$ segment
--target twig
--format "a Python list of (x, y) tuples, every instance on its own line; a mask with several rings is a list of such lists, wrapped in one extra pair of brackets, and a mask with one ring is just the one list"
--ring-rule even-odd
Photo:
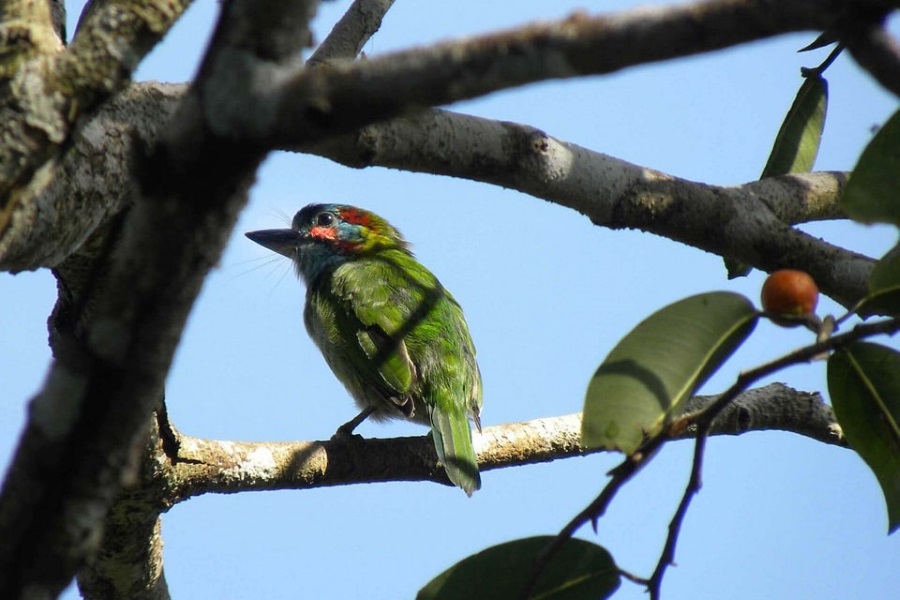
[(847, 332), (796, 350), (770, 362), (740, 374), (734, 384), (714, 402), (697, 413), (683, 417), (701, 428), (708, 429), (722, 410), (751, 384), (786, 367), (806, 362), (825, 352), (840, 350), (859, 340), (881, 334), (891, 335), (900, 330), (900, 319), (893, 318), (872, 323), (860, 323)]
[(652, 600), (658, 600), (661, 584), (666, 570), (673, 562), (679, 533), (691, 501), (702, 485), (702, 467), (706, 440), (715, 420), (728, 405), (756, 381), (788, 366), (806, 362), (825, 352), (844, 348), (856, 341), (879, 334), (892, 334), (900, 330), (900, 319), (891, 319), (857, 326), (850, 331), (799, 349), (741, 374), (730, 388), (705, 408), (678, 419), (657, 436), (648, 440), (635, 454), (628, 457), (610, 472), (612, 478), (593, 502), (572, 519), (536, 558), (531, 575), (520, 598), (528, 598), (543, 571), (552, 558), (580, 527), (590, 520), (596, 533), (598, 519), (602, 516), (621, 487), (649, 463), (665, 443), (675, 438), (675, 434), (694, 424), (698, 429), (690, 478), (675, 514), (669, 525), (669, 533), (657, 566), (647, 585)]
[(649, 580), (638, 576), (622, 568), (617, 568), (618, 572), (620, 576), (625, 578), (634, 583), (645, 586), (649, 586)]
[(821, 76), (828, 67), (834, 62), (844, 49), (844, 45), (840, 42), (829, 54), (827, 58), (817, 67), (811, 68), (801, 67), (801, 74), (804, 78)]
[(644, 465), (648, 464), (657, 450), (668, 441), (667, 437), (660, 435), (650, 440), (645, 447), (631, 456), (627, 456), (622, 463), (610, 471), (611, 478), (600, 494), (584, 509), (570, 521), (538, 555), (535, 560), (531, 575), (522, 592), (521, 599), (526, 600), (530, 597), (535, 585), (549, 562), (578, 529), (590, 519), (596, 533), (598, 521), (623, 485), (642, 469)]
[(868, 324), (860, 324), (848, 332), (797, 350), (782, 357), (739, 375), (735, 383), (712, 404), (692, 415), (688, 415), (668, 429), (678, 431), (689, 421), (697, 424), (697, 434), (690, 478), (678, 507), (669, 525), (669, 531), (665, 545), (653, 574), (650, 578), (648, 588), (652, 600), (659, 600), (662, 581), (668, 566), (674, 564), (675, 551), (682, 524), (692, 499), (699, 491), (702, 486), (702, 472), (704, 452), (709, 433), (715, 420), (722, 410), (756, 381), (788, 366), (808, 361), (824, 352), (841, 349), (860, 339), (880, 334), (891, 334), (900, 329), (900, 319), (892, 319)]
[(699, 431), (695, 444), (695, 449), (690, 477), (687, 486), (677, 509), (669, 525), (669, 531), (664, 548), (656, 567), (647, 585), (651, 600), (659, 600), (662, 580), (668, 566), (674, 564), (675, 550), (683, 521), (692, 500), (702, 487), (702, 467), (708, 430), (704, 429)]

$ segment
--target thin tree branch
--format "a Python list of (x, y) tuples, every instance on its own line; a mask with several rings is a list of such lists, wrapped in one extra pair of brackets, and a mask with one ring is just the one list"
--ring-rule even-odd
[(260, 120), (257, 115), (245, 115), (247, 133), (259, 143), (276, 146), (291, 143), (309, 143), (425, 107), (445, 104), (539, 81), (609, 73), (628, 67), (697, 54), (794, 31), (828, 29), (845, 20), (870, 19), (875, 11), (888, 12), (891, 3), (872, 0), (857, 2), (785, 0), (719, 0), (686, 5), (633, 9), (610, 16), (590, 17), (580, 13), (565, 20), (527, 26), (515, 30), (375, 57), (362, 63), (337, 64), (327, 70), (300, 70), (270, 88), (275, 97), (277, 118)]
[(663, 444), (665, 438), (658, 436), (649, 442), (642, 451), (626, 458), (615, 468), (609, 473), (610, 479), (596, 498), (584, 509), (578, 513), (536, 557), (529, 577), (520, 596), (521, 600), (528, 600), (534, 587), (547, 565), (562, 547), (565, 542), (572, 538), (575, 532), (587, 522), (591, 521), (596, 532), (597, 521), (604, 514), (619, 490), (639, 472), (645, 464), (649, 463)]
[(683, 522), (693, 497), (698, 494), (702, 486), (702, 468), (707, 436), (703, 430), (698, 435), (695, 444), (695, 451), (693, 455), (691, 470), (688, 483), (674, 515), (669, 524), (667, 538), (659, 560), (655, 569), (647, 583), (647, 587), (651, 600), (660, 600), (662, 581), (668, 566), (674, 563), (675, 550)]
[(395, 0), (355, 0), (348, 9), (344, 15), (335, 25), (329, 34), (307, 61), (307, 66), (319, 66), (342, 60), (352, 60), (357, 56), (373, 34), (377, 32), (385, 15), (393, 4)]
[(669, 565), (674, 564), (675, 552), (683, 521), (692, 500), (702, 486), (702, 470), (706, 441), (722, 412), (731, 405), (755, 382), (788, 366), (811, 361), (825, 353), (845, 348), (856, 341), (881, 334), (891, 335), (900, 329), (900, 319), (889, 319), (882, 321), (858, 325), (850, 331), (797, 350), (777, 359), (740, 374), (735, 383), (712, 403), (692, 414), (685, 416), (681, 423), (672, 424), (672, 429), (676, 431), (686, 423), (696, 424), (696, 441), (689, 480), (678, 507), (670, 523), (668, 536), (656, 568), (649, 580), (648, 588), (652, 600), (660, 599), (662, 581)]
[[(735, 383), (725, 392), (697, 411), (675, 420), (668, 428), (649, 440), (640, 448), (610, 472), (611, 478), (598, 496), (566, 525), (554, 539), (538, 556), (522, 597), (528, 598), (533, 587), (546, 565), (567, 540), (589, 520), (596, 529), (598, 519), (603, 515), (618, 492), (626, 483), (654, 458), (662, 447), (675, 436), (681, 436), (691, 426), (696, 426), (695, 449), (689, 481), (669, 528), (669, 534), (655, 571), (649, 580), (648, 590), (654, 600), (659, 599), (660, 587), (667, 567), (673, 563), (679, 532), (691, 500), (702, 484), (701, 472), (706, 438), (714, 431), (718, 419), (750, 385), (762, 378), (777, 372), (785, 367), (810, 361), (826, 352), (842, 349), (859, 340), (882, 334), (892, 335), (900, 329), (900, 319), (888, 319), (883, 321), (857, 325), (850, 331), (799, 349), (770, 362), (740, 374)], [(829, 429), (831, 434), (843, 436), (835, 422)]]

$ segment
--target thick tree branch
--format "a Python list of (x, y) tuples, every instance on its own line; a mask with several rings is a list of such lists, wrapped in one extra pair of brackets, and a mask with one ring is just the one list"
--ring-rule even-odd
[[(406, 438), (337, 440), (313, 442), (260, 443), (207, 440), (178, 434), (178, 456), (151, 486), (159, 486), (160, 505), (168, 507), (200, 494), (311, 488), (388, 481), (430, 481), (449, 484), (433, 450), (433, 444), (428, 436)], [(738, 435), (751, 431), (774, 430), (791, 431), (825, 443), (847, 445), (830, 409), (818, 394), (795, 391), (778, 383), (749, 392), (730, 405), (717, 421), (714, 429), (715, 435)], [(480, 469), (484, 471), (532, 464), (588, 454), (581, 444), (581, 414), (573, 414), (525, 422), (489, 427), (474, 438)], [(717, 397), (697, 397), (687, 407), (693, 411), (713, 402)], [(693, 437), (693, 430), (687, 428), (682, 435), (686, 438)]]
[[(202, 494), (297, 489), (389, 481), (429, 481), (449, 485), (445, 472), (438, 462), (429, 436), (386, 439), (365, 439), (357, 437), (342, 441), (264, 443), (208, 440), (186, 436), (174, 429), (162, 416), (158, 421), (142, 471), (141, 483), (124, 491), (116, 504), (116, 511), (108, 518), (104, 552), (78, 577), (82, 591), (112, 589), (123, 591), (117, 597), (165, 598), (159, 557), (157, 516), (176, 504)], [(722, 411), (713, 426), (713, 435), (739, 435), (753, 431), (778, 430), (796, 433), (821, 442), (846, 447), (846, 441), (831, 409), (817, 393), (800, 392), (778, 383), (745, 392)], [(474, 439), (481, 471), (487, 471), (586, 455), (590, 453), (581, 444), (581, 414), (568, 415), (488, 427)], [(694, 397), (685, 409), (691, 414), (715, 403), (719, 396)], [(681, 429), (680, 438), (694, 438), (696, 427)]]
[[(791, 175), (726, 188), (682, 180), (564, 142), (531, 127), (431, 109), (412, 117), (396, 119), (306, 149), (351, 167), (380, 166), (467, 178), (507, 187), (578, 210), (600, 225), (623, 228), (639, 228), (750, 264), (764, 270), (799, 265), (814, 274), (824, 292), (848, 305), (862, 296), (873, 261), (795, 231), (786, 224), (841, 217), (837, 201), (847, 177), (843, 174), (823, 173)], [(141, 83), (116, 100), (89, 126), (63, 164), (63, 172), (72, 176), (58, 178), (32, 207), (16, 252), (0, 261), (5, 268), (19, 269), (44, 264), (55, 265), (82, 245), (89, 232), (126, 204), (133, 193), (129, 133), (139, 139), (154, 140), (160, 125), (183, 95), (184, 87)], [(54, 209), (72, 213), (72, 219), (54, 216)]]
[[(846, 21), (868, 6), (882, 6), (881, 2), (841, 2), (836, 0), (769, 2), (723, 0), (695, 5), (623, 12), (610, 17), (588, 18), (578, 14), (568, 20), (411, 51), (327, 69), (299, 69), (299, 63), (249, 72), (240, 59), (228, 63), (232, 85), (243, 84), (242, 92), (254, 95), (255, 103), (230, 102), (230, 95), (213, 95), (204, 110), (212, 129), (231, 138), (244, 136), (279, 147), (308, 146), (313, 140), (431, 103), (446, 102), (540, 79), (606, 72), (633, 65), (705, 51), (804, 27), (824, 27), (837, 20)], [(35, 214), (49, 210), (45, 203), (40, 212), (32, 206), (35, 198), (55, 195), (42, 194), (50, 179), (27, 193), (29, 210), (23, 213), (16, 234), (7, 231), (0, 239), (0, 266), (11, 270), (58, 264), (59, 253), (36, 250), (29, 233)], [(79, 230), (82, 242), (100, 213), (79, 203), (78, 210), (65, 210), (66, 214), (45, 220), (49, 223), (87, 222)], [(866, 275), (846, 264), (853, 276), (852, 289), (828, 292), (843, 300), (858, 297), (858, 284)], [(740, 249), (723, 249), (748, 263), (767, 268), (754, 259), (752, 249), (746, 244)], [(365, 160), (371, 145), (362, 144), (351, 161)], [(775, 258), (769, 264), (795, 264), (799, 256)], [(433, 115), (415, 123), (429, 127), (440, 120)], [(419, 132), (418, 138), (440, 132), (429, 128)], [(790, 223), (804, 216), (790, 210)], [(490, 171), (485, 168), (479, 178), (490, 180)], [(807, 218), (830, 216), (827, 210)], [(50, 254), (40, 261), (30, 260), (40, 254)], [(525, 190), (540, 197), (549, 197), (539, 191)], [(391, 142), (381, 134), (379, 143)], [(469, 138), (466, 143), (486, 143)], [(452, 126), (469, 125), (456, 120)], [(355, 35), (367, 35), (366, 28)]]
[(85, 242), (131, 203), (137, 191), (134, 171), (136, 160), (134, 153), (135, 145), (149, 147), (155, 143), (183, 97), (187, 86), (161, 84), (154, 82), (130, 86), (110, 102), (78, 132), (73, 145), (53, 173), (53, 180), (17, 208), (13, 222), (0, 242), (0, 268), (14, 272), (42, 267), (58, 268), (68, 259), (82, 262), (96, 258), (97, 245)]
[(255, 74), (254, 60), (263, 71), (270, 64), (294, 60), (305, 40), (315, 3), (251, 2), (229, 2), (192, 94), (188, 94), (169, 129), (144, 164), (142, 197), (123, 224), (120, 243), (99, 286), (98, 298), (84, 334), (60, 340), (47, 382), (32, 403), (30, 417), (0, 496), (0, 528), (5, 536), (0, 549), (0, 598), (55, 596), (97, 547), (100, 527), (125, 478), (134, 471), (129, 456), (142, 450), (150, 417), (162, 394), (162, 387), (187, 316), (209, 269), (218, 261), (264, 151), (254, 148), (238, 148), (225, 143), (208, 129), (215, 117), (204, 111), (227, 95), (236, 103), (244, 87), (237, 87), (229, 68), (238, 63), (244, 73)]
[(67, 14), (65, 6), (65, 0), (49, 0), (51, 13), (51, 18), (54, 30), (58, 38), (64, 43), (67, 41), (66, 18)]
[[(571, 203), (586, 207), (600, 190), (626, 186), (637, 166), (553, 137), (532, 126), (483, 118), (440, 109), (433, 109), (364, 127), (355, 133), (335, 137), (313, 145), (288, 144), (282, 149), (312, 153), (352, 168), (383, 167), (463, 178), (502, 186), (558, 203), (573, 196), (581, 198)], [(740, 187), (756, 198), (783, 223), (790, 225), (814, 221), (847, 218), (837, 203), (848, 176), (843, 173), (805, 173), (750, 182)], [(558, 157), (550, 153), (550, 144), (569, 150)], [(726, 196), (735, 188), (720, 188)], [(704, 188), (710, 187), (701, 183), (685, 182)]]
[[(439, 465), (429, 436), (386, 439), (365, 439), (357, 437), (342, 441), (264, 443), (208, 440), (182, 435), (170, 425), (163, 414), (156, 420), (150, 452), (146, 454), (140, 483), (123, 491), (108, 521), (103, 553), (79, 577), (81, 589), (117, 589), (121, 598), (147, 592), (149, 598), (158, 598), (161, 577), (156, 516), (179, 503), (202, 494), (315, 488), (329, 486), (392, 481), (429, 481), (449, 485), (444, 469)], [(778, 430), (796, 433), (821, 442), (847, 447), (832, 410), (817, 393), (800, 392), (777, 383), (747, 391), (724, 409), (713, 426), (714, 435), (739, 435), (753, 431)], [(487, 471), (580, 456), (590, 453), (581, 445), (581, 414), (575, 414), (488, 427), (474, 439), (481, 471)], [(685, 410), (692, 414), (717, 401), (718, 396), (693, 397)], [(686, 439), (696, 436), (695, 426), (681, 429), (679, 436)]]
[[(842, 172), (820, 172), (816, 173), (798, 173), (768, 178), (747, 183), (738, 187), (742, 189), (751, 197), (764, 204), (779, 221), (787, 225), (794, 225), (825, 220), (846, 219), (847, 217), (840, 205), (839, 201), (849, 174)], [(727, 191), (732, 188), (723, 188)]]
[(144, 501), (125, 491), (117, 499), (104, 524), (103, 539), (98, 550), (78, 574), (78, 587), (83, 597), (89, 599), (121, 598), (131, 600), (169, 600), (170, 596), (163, 569), (163, 544), (160, 518), (156, 511), (147, 510)]
[(6, 86), (17, 70), (33, 58), (58, 51), (61, 46), (60, 36), (55, 31), (50, 3), (32, 0), (8, 0), (0, 6), (0, 48), (3, 52), (0, 56), (0, 80)]
[[(4, 254), (6, 232), (17, 218), (17, 213), (52, 182), (57, 160), (68, 146), (79, 120), (93, 115), (107, 99), (127, 84), (131, 73), (141, 59), (161, 39), (187, 6), (189, 0), (158, 2), (124, 1), (105, 3), (92, 14), (72, 44), (64, 49), (54, 30), (46, 1), (15, 2), (41, 8), (41, 15), (30, 22), (41, 26), (40, 44), (15, 56), (25, 58), (0, 67), (0, 168), (0, 255)], [(10, 38), (0, 35), (0, 51)], [(0, 17), (10, 16), (4, 11)]]
[(846, 182), (845, 174), (829, 173), (790, 175), (727, 188), (684, 180), (561, 141), (531, 127), (456, 114), (447, 111), (433, 110), (367, 127), (354, 136), (344, 136), (304, 149), (354, 167), (375, 165), (468, 178), (512, 188), (573, 209), (589, 217), (595, 224), (613, 228), (637, 228), (769, 271), (787, 267), (802, 268), (813, 275), (823, 292), (850, 307), (866, 293), (866, 281), (874, 263), (871, 259), (824, 242), (789, 226), (793, 223), (841, 216), (837, 201)]
[[(149, 494), (150, 488), (132, 483), (121, 491), (105, 520), (103, 530), (103, 539), (98, 550), (78, 574), (77, 579), (79, 590), (85, 599), (126, 598), (130, 600), (170, 600), (163, 569), (163, 544), (159, 511), (151, 507), (158, 506), (155, 497)], [(151, 429), (150, 440), (143, 454), (139, 481), (153, 481), (160, 466), (159, 458), (164, 455), (158, 420)], [(165, 403), (156, 413), (165, 418)]]

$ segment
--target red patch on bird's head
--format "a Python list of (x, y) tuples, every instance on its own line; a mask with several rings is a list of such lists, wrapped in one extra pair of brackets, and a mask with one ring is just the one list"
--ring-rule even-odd
[(340, 216), (343, 221), (356, 225), (358, 225), (369, 228), (372, 226), (372, 214), (355, 208), (347, 208), (340, 211)]

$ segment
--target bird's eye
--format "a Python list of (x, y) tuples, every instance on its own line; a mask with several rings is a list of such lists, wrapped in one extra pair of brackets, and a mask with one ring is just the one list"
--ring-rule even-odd
[(335, 218), (333, 214), (329, 212), (323, 212), (318, 214), (315, 218), (315, 222), (316, 226), (325, 227), (331, 226), (334, 222)]

